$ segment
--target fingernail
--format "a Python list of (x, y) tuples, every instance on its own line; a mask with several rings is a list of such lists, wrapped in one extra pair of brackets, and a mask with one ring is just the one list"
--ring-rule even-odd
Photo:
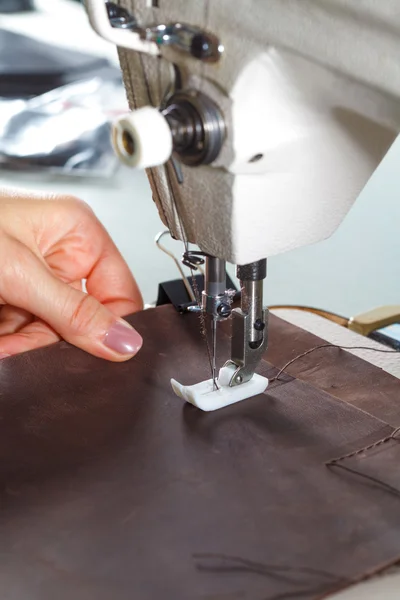
[(104, 344), (111, 349), (119, 354), (126, 355), (136, 354), (142, 346), (143, 340), (139, 333), (124, 321), (116, 321), (111, 327), (107, 333), (104, 340)]
[(0, 352), (0, 360), (4, 358), (6, 358), (10, 356), (9, 354), (4, 353)]

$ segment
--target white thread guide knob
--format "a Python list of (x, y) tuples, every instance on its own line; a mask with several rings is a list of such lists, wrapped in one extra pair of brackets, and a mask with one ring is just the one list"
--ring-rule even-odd
[(114, 149), (119, 159), (125, 164), (131, 167), (142, 169), (158, 166), (166, 163), (172, 155), (173, 143), (172, 133), (168, 122), (158, 109), (147, 106), (133, 111), (115, 122), (113, 126), (112, 139)]

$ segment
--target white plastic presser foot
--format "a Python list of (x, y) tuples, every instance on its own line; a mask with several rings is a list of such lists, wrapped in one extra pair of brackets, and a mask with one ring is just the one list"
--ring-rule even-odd
[(233, 364), (220, 368), (218, 380), (218, 385), (219, 389), (214, 390), (213, 380), (211, 379), (189, 386), (185, 386), (171, 378), (171, 385), (176, 395), (191, 404), (204, 411), (214, 411), (249, 398), (262, 393), (266, 390), (269, 382), (267, 378), (254, 374), (251, 380), (243, 384), (232, 387), (228, 386), (236, 368)]

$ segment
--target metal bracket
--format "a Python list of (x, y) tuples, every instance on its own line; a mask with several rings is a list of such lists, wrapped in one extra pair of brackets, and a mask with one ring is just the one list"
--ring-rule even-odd
[(181, 23), (157, 24), (149, 26), (139, 26), (134, 15), (114, 2), (102, 0), (84, 0), (91, 25), (100, 36), (118, 46), (154, 56), (160, 55), (160, 46), (173, 46), (199, 60), (212, 63), (218, 62), (225, 49), (216, 36), (197, 27)]
[[(230, 381), (230, 386), (234, 386), (239, 385), (248, 381), (252, 378), (259, 364), (266, 349), (268, 341), (268, 327), (266, 326), (264, 330), (263, 338), (260, 345), (256, 348), (252, 348), (249, 343), (251, 330), (253, 326), (250, 315), (245, 313), (240, 309), (234, 309), (232, 312), (232, 328), (231, 351), (231, 359), (225, 363), (225, 366), (235, 365), (236, 369)], [(263, 321), (267, 326), (268, 314), (268, 309), (263, 309)]]
[(155, 42), (146, 40), (141, 37), (139, 33), (129, 28), (119, 27), (113, 26), (110, 20), (105, 0), (84, 0), (90, 23), (92, 27), (99, 36), (103, 38), (119, 47), (125, 48), (154, 56), (160, 55), (159, 48)]

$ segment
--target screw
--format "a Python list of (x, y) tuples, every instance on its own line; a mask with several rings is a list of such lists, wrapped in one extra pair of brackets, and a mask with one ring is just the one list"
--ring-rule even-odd
[(218, 315), (222, 318), (228, 318), (231, 314), (232, 310), (230, 305), (226, 303), (223, 302), (218, 306), (217, 311)]
[(253, 326), (256, 331), (263, 331), (265, 328), (265, 324), (261, 319), (257, 319)]
[(238, 375), (235, 380), (237, 384), (241, 384), (243, 380), (242, 376)]

